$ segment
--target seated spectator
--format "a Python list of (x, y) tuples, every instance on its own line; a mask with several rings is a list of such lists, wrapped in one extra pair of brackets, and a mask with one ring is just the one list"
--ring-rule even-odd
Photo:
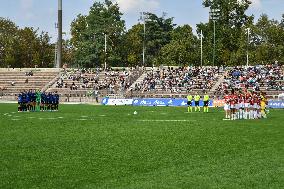
[(32, 70), (30, 71), (25, 73), (26, 76), (33, 76), (33, 71)]

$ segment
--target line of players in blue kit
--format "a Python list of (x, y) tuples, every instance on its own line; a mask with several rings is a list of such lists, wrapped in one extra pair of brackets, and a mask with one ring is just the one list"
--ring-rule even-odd
[(51, 93), (42, 93), (39, 91), (34, 90), (30, 90), (27, 92), (25, 91), (18, 94), (18, 112), (26, 112), (45, 111), (58, 111), (59, 107), (59, 96), (57, 92)]

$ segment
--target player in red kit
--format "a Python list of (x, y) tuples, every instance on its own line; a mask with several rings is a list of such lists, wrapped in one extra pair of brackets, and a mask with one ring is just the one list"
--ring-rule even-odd
[(252, 93), (249, 100), (250, 105), (249, 114), (249, 119), (254, 119), (254, 109), (255, 99), (255, 95), (256, 94)]
[(230, 94), (229, 96), (228, 91), (225, 91), (224, 102), (225, 117), (226, 119), (230, 119)]
[(238, 98), (234, 91), (233, 90), (231, 96), (230, 101), (231, 115), (231, 120), (235, 120), (237, 119), (236, 114), (236, 110), (237, 100), (238, 102), (237, 98)]
[(250, 104), (251, 96), (249, 92), (247, 91), (246, 91), (244, 99), (245, 101), (245, 106), (244, 119), (249, 119), (250, 109)]
[(241, 91), (238, 96), (239, 106), (239, 119), (244, 119), (244, 115), (245, 101), (245, 97)]

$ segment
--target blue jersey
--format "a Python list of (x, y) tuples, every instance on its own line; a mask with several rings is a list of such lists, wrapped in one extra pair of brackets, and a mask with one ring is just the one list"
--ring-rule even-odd
[(46, 97), (45, 93), (42, 93), (41, 96), (41, 103), (46, 103)]
[(54, 103), (54, 96), (51, 94), (49, 94), (49, 103), (52, 104)]
[(32, 102), (36, 102), (36, 95), (33, 91), (33, 93), (31, 93), (31, 100)]
[(22, 95), (20, 93), (18, 96), (18, 103), (22, 103), (23, 101)]
[(59, 101), (59, 95), (57, 94), (54, 95), (55, 99), (55, 103), (57, 103), (58, 105)]
[(48, 95), (50, 94), (46, 95), (46, 103), (48, 103), (49, 105), (51, 98), (50, 100), (50, 95)]
[(26, 102), (29, 102), (27, 103), (31, 102), (31, 93), (27, 93), (26, 98)]
[(27, 103), (27, 96), (24, 92), (22, 95), (22, 101), (23, 103)]

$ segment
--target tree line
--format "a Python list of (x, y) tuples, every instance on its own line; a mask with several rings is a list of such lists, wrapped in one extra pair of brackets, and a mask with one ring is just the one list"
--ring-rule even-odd
[[(67, 63), (71, 67), (102, 67), (106, 62), (108, 66), (148, 66), (171, 65), (181, 66), (192, 65), (233, 65), (245, 65), (247, 60), (247, 53), (249, 54), (249, 64), (267, 64), (277, 62), (283, 65), (284, 61), (284, 13), (281, 21), (271, 19), (265, 14), (261, 15), (259, 19), (255, 21), (254, 16), (246, 13), (251, 4), (250, 0), (229, 0), (225, 1), (215, 0), (203, 0), (203, 6), (215, 11), (212, 19), (208, 19), (208, 23), (201, 23), (196, 26), (197, 30), (195, 33), (190, 25), (175, 25), (173, 17), (169, 17), (165, 12), (160, 16), (146, 11), (143, 16), (144, 20), (134, 25), (128, 30), (126, 29), (125, 22), (122, 18), (122, 14), (118, 5), (109, 0), (102, 2), (94, 2), (87, 15), (78, 15), (71, 24), (71, 39), (63, 43), (63, 63)], [(15, 25), (12, 21), (0, 17), (0, 59), (1, 67), (32, 67), (36, 65), (40, 67), (54, 67), (55, 45), (50, 42), (50, 36), (45, 32), (26, 27), (22, 29)], [(203, 43), (203, 58), (201, 63), (201, 36)], [(143, 48), (145, 53), (144, 62), (143, 59)]]

